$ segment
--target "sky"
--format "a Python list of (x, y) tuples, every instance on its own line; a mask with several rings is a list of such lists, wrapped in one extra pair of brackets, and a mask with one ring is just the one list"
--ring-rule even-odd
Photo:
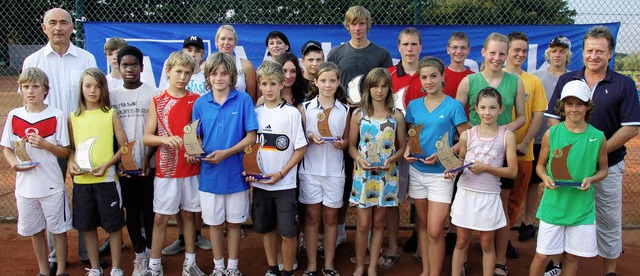
[(568, 0), (570, 8), (575, 9), (578, 14), (575, 18), (577, 24), (586, 24), (614, 22), (622, 22), (621, 27), (619, 31), (617, 39), (616, 52), (621, 53), (629, 53), (640, 52), (640, 1), (636, 0)]

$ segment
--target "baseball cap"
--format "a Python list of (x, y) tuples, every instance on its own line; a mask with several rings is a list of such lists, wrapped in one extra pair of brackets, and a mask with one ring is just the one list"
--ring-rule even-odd
[(574, 80), (565, 84), (562, 90), (561, 95), (561, 100), (567, 97), (573, 96), (579, 99), (584, 102), (590, 101), (591, 95), (591, 90), (587, 84), (583, 81), (579, 80)]
[(196, 36), (190, 36), (186, 38), (183, 43), (183, 48), (185, 48), (191, 45), (195, 45), (197, 47), (201, 49), (204, 49), (204, 45), (203, 41), (200, 37)]
[(302, 47), (302, 55), (304, 56), (307, 52), (308, 50), (315, 49), (322, 51), (322, 47), (320, 43), (320, 42), (314, 40), (310, 40), (306, 42), (305, 42)]
[(560, 35), (552, 39), (550, 43), (549, 42), (549, 47), (556, 46), (561, 46), (567, 48), (571, 48), (571, 43), (570, 39), (564, 36)]

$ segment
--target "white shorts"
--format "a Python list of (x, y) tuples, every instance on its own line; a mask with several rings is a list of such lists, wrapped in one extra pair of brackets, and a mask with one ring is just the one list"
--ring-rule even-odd
[(536, 252), (545, 255), (556, 255), (565, 252), (576, 256), (588, 258), (598, 255), (596, 232), (596, 228), (595, 224), (591, 225), (565, 226), (559, 226), (540, 221), (537, 240)]
[(345, 181), (345, 177), (327, 177), (304, 174), (299, 175), (300, 180), (299, 199), (300, 203), (305, 204), (314, 204), (321, 203), (325, 206), (331, 208), (341, 208), (343, 204), (343, 198)]
[(54, 234), (59, 234), (64, 233), (72, 229), (72, 218), (70, 208), (69, 199), (65, 190), (48, 196), (37, 198), (26, 198), (15, 194), (18, 213), (17, 233), (23, 236), (31, 236), (36, 234), (45, 229)]
[(250, 216), (250, 198), (249, 189), (231, 194), (216, 194), (200, 191), (199, 194), (202, 206), (202, 219), (205, 224), (214, 226), (223, 224), (225, 221), (231, 223), (244, 223)]
[(456, 226), (479, 231), (494, 231), (507, 225), (505, 213), (503, 209), (501, 198), (499, 193), (492, 193), (480, 192), (458, 187), (456, 195), (451, 208), (451, 222)]
[(450, 204), (452, 199), (454, 184), (453, 179), (444, 179), (444, 173), (439, 174), (433, 173), (422, 173), (412, 166), (409, 168), (409, 175), (410, 179), (409, 183), (409, 197), (416, 199), (428, 199), (429, 201)]
[(201, 206), (198, 188), (199, 184), (199, 176), (195, 176), (180, 178), (162, 178), (156, 177), (154, 180), (154, 190), (153, 209), (155, 213), (166, 215), (175, 215), (181, 210), (192, 212), (201, 212)]
[(410, 163), (409, 163), (403, 158), (398, 161), (398, 174), (399, 178), (398, 187), (398, 204), (402, 203), (407, 196), (407, 194), (409, 186), (409, 171)]

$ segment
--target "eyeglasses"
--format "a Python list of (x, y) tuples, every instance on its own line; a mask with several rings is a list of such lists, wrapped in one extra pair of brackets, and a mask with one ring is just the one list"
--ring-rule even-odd
[(135, 70), (139, 69), (141, 65), (139, 64), (124, 64), (120, 65), (121, 69), (125, 69), (123, 70), (130, 69)]
[(460, 50), (464, 50), (462, 51), (469, 49), (468, 47), (464, 46), (454, 46), (449, 48), (454, 51)]

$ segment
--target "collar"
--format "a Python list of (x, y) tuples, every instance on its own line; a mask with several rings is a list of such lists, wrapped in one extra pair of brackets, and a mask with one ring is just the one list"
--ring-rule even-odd
[[(236, 89), (232, 89), (231, 91), (230, 89), (229, 95), (228, 95), (226, 100), (223, 104), (228, 102), (230, 100), (238, 95), (238, 91)], [(205, 97), (207, 101), (211, 102), (212, 103), (217, 104), (214, 99), (213, 96), (213, 91), (211, 91), (209, 92), (203, 96), (201, 97)]]
[[(71, 43), (70, 44), (65, 54), (61, 55), (64, 56), (68, 55), (67, 54), (71, 55), (75, 57), (78, 57), (78, 51), (76, 46)], [(56, 54), (57, 56), (57, 52), (54, 51), (52, 47), (50, 42), (48, 42), (43, 48), (45, 55)]]
[[(605, 78), (601, 81), (610, 82), (614, 82), (614, 73), (607, 65), (607, 70)], [(585, 73), (586, 67), (583, 67), (579, 72), (578, 70), (577, 74), (573, 75), (572, 80), (585, 80)]]
[[(309, 106), (309, 108), (314, 108), (324, 110), (322, 106), (319, 102), (319, 96), (316, 96), (311, 102)], [(333, 104), (333, 106), (337, 106), (339, 102), (337, 99), (336, 99)]]
[(397, 66), (397, 76), (400, 77), (407, 75), (406, 71), (405, 70), (402, 65), (402, 60), (400, 60), (397, 65), (396, 68)]

